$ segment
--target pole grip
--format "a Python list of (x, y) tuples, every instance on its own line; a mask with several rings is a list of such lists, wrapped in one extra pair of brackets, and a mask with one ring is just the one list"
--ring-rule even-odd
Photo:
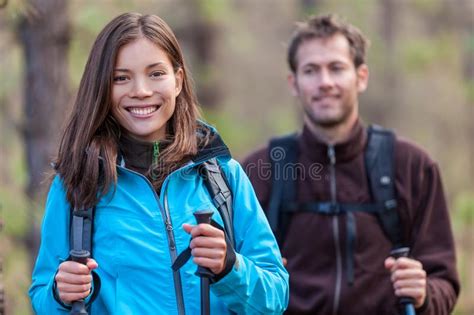
[[(195, 211), (193, 214), (195, 217), (198, 224), (210, 224), (211, 222), (211, 218), (213, 214), (213, 210), (198, 210), (200, 211)], [(195, 274), (202, 278), (210, 278), (215, 275), (207, 268), (200, 266), (198, 266), (198, 268)]]
[[(202, 278), (200, 279), (201, 287), (201, 315), (210, 315), (210, 307), (209, 284), (209, 280), (214, 274), (207, 268), (199, 266), (195, 274)], [(211, 224), (211, 218), (213, 214), (213, 210), (202, 210), (192, 213), (195, 217), (198, 224)]]
[[(80, 263), (85, 265), (87, 262), (87, 260), (90, 256), (90, 252), (85, 250), (74, 250), (74, 249), (70, 251), (70, 256), (72, 261)], [(86, 309), (84, 299), (80, 299), (72, 302), (72, 306), (71, 308), (70, 315), (88, 315), (88, 313)]]
[[(414, 315), (416, 314), (414, 306), (414, 299), (410, 297), (400, 297), (399, 299), (399, 303), (402, 309), (403, 309), (404, 315)], [(408, 247), (401, 247), (393, 249), (390, 253), (390, 257), (391, 256), (396, 259), (403, 257), (408, 257), (410, 252), (410, 248)]]

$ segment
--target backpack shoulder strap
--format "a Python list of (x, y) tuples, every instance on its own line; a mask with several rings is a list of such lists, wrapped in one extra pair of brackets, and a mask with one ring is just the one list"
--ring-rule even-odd
[[(198, 172), (202, 179), (212, 199), (214, 205), (218, 210), (223, 222), (224, 227), (222, 227), (212, 219), (211, 221), (211, 225), (224, 231), (227, 244), (231, 244), (235, 250), (235, 241), (233, 225), (233, 210), (232, 193), (227, 179), (216, 158), (213, 158), (200, 164), (197, 168)], [(189, 247), (182, 251), (175, 260), (172, 265), (172, 270), (175, 271), (179, 270), (191, 257), (191, 248)]]
[(288, 178), (289, 174), (293, 174), (294, 167), (298, 157), (297, 133), (293, 133), (282, 137), (271, 139), (269, 145), (269, 159), (271, 163), (271, 169), (272, 183), (268, 206), (266, 210), (269, 223), (271, 228), (281, 245), (286, 229), (283, 225), (289, 222), (282, 222), (280, 213), (281, 207), (283, 203), (288, 203), (295, 200), (296, 194), (296, 181), (292, 178)]
[(213, 158), (199, 165), (199, 173), (204, 181), (205, 185), (211, 196), (214, 204), (221, 216), (224, 224), (224, 230), (235, 249), (235, 242), (233, 226), (233, 210), (232, 193), (227, 179), (216, 158)]
[(392, 243), (395, 248), (403, 246), (403, 237), (401, 224), (397, 208), (395, 184), (395, 153), (394, 149), (395, 145), (395, 136), (392, 131), (372, 124), (368, 129), (368, 141), (365, 153), (365, 164), (368, 178), (370, 185), (371, 193), (375, 203), (379, 205), (376, 215), (386, 235)]
[(81, 210), (75, 209), (71, 211), (70, 234), (70, 248), (73, 250), (82, 250), (87, 251), (92, 258), (92, 233), (94, 217), (94, 208), (92, 207), (87, 209)]

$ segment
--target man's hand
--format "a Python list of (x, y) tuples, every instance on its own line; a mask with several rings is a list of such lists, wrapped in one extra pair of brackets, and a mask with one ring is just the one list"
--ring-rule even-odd
[(192, 236), (192, 240), (190, 246), (193, 260), (197, 265), (208, 268), (215, 274), (219, 274), (224, 270), (227, 246), (225, 238), (224, 232), (208, 224), (201, 224), (197, 225), (183, 224), (183, 229)]
[(401, 297), (410, 297), (414, 299), (414, 304), (415, 308), (419, 308), (424, 304), (426, 297), (426, 271), (424, 271), (421, 263), (416, 260), (404, 257), (399, 258), (395, 260), (392, 256), (385, 260), (385, 268), (391, 271), (391, 279), (396, 296)]
[(86, 265), (72, 261), (66, 261), (60, 264), (55, 278), (58, 294), (61, 300), (66, 303), (70, 303), (77, 300), (86, 298), (90, 294), (92, 279), (91, 270), (96, 269), (98, 266), (97, 262), (93, 259), (89, 258)]

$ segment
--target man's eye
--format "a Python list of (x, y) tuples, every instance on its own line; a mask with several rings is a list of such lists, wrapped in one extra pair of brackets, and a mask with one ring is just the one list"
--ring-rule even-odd
[(114, 76), (113, 80), (116, 82), (119, 82), (127, 80), (127, 77), (123, 75), (119, 76)]
[(314, 73), (314, 69), (310, 68), (307, 68), (303, 70), (303, 73), (306, 74), (312, 74)]

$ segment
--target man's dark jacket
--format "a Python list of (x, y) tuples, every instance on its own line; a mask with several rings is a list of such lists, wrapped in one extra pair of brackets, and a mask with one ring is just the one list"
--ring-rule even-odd
[[(281, 251), (288, 260), (287, 268), (290, 274), (290, 303), (286, 314), (339, 314), (343, 315), (380, 314), (384, 315), (397, 314), (397, 304), (389, 273), (384, 267), (384, 261), (389, 254), (392, 244), (385, 236), (381, 226), (374, 215), (363, 212), (354, 213), (356, 221), (356, 236), (354, 254), (354, 284), (348, 285), (346, 269), (346, 225), (345, 214), (337, 217), (306, 212), (293, 214)], [(459, 283), (456, 267), (454, 243), (449, 216), (438, 167), (426, 153), (412, 143), (397, 137), (395, 145), (395, 177), (399, 216), (406, 232), (404, 237), (411, 249), (411, 256), (422, 263), (427, 275), (427, 302), (418, 313), (425, 315), (448, 315), (454, 307), (459, 291)], [(364, 152), (367, 141), (367, 130), (359, 121), (354, 127), (348, 140), (335, 146), (336, 164), (337, 203), (371, 203), (370, 190), (364, 163)], [(330, 171), (327, 145), (314, 137), (306, 126), (298, 137), (299, 162), (303, 167), (297, 181), (297, 202), (330, 201)], [(253, 184), (263, 209), (267, 209), (271, 188), (268, 146), (248, 156), (243, 164)], [(337, 251), (341, 256), (339, 278), (337, 270)], [(340, 297), (336, 298), (337, 286), (340, 286)]]

